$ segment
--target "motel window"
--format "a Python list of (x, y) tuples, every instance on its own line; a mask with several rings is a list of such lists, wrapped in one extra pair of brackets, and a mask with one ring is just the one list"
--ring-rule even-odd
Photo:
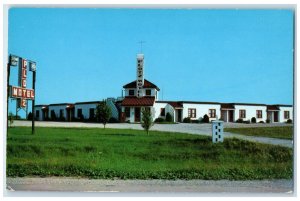
[(146, 92), (146, 96), (151, 96), (151, 89), (147, 89)]
[(38, 109), (36, 112), (36, 117), (39, 118), (39, 114), (40, 114)]
[(262, 118), (262, 110), (256, 110), (256, 118)]
[(246, 110), (239, 110), (239, 118), (246, 118)]
[(196, 118), (196, 109), (194, 108), (188, 108), (188, 117), (192, 118)]
[(62, 109), (60, 109), (60, 118), (64, 117), (64, 110)]
[(130, 107), (125, 107), (125, 113), (126, 117), (130, 117)]
[(95, 108), (90, 108), (89, 111), (89, 118), (92, 119), (95, 117)]
[(77, 116), (78, 118), (82, 118), (83, 114), (82, 116), (82, 109), (77, 109)]
[(161, 108), (160, 115), (161, 116), (165, 116), (165, 108)]
[(284, 119), (289, 119), (290, 118), (290, 114), (289, 111), (284, 111)]
[(129, 96), (134, 96), (134, 90), (129, 90)]
[(209, 109), (209, 117), (211, 118), (215, 118), (216, 116), (216, 109)]
[(56, 120), (56, 115), (54, 111), (55, 110), (51, 110), (50, 115), (51, 113), (51, 120)]

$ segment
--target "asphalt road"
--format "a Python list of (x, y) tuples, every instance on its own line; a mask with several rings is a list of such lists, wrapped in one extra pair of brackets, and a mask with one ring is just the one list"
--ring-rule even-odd
[[(211, 124), (198, 124), (181, 123), (177, 124), (155, 124), (150, 130), (166, 131), (171, 132), (182, 132), (192, 134), (211, 136)], [(291, 148), (293, 147), (293, 141), (291, 140), (262, 137), (248, 136), (228, 132), (224, 132), (224, 138), (229, 137), (233, 137), (246, 140), (263, 143), (269, 144), (278, 145)], [(103, 124), (95, 123), (71, 122), (62, 122), (42, 121), (38, 121), (34, 124), (38, 127), (84, 127), (99, 128), (103, 128)], [(266, 127), (287, 126), (291, 126), (285, 123), (265, 124), (250, 124), (228, 123), (224, 123), (225, 128), (250, 127)], [(107, 128), (126, 129), (136, 129), (141, 130), (143, 129), (140, 124), (116, 123), (112, 124), (107, 124), (106, 126)], [(14, 121), (13, 126), (31, 126), (31, 121)]]
[(258, 193), (269, 194), (271, 197), (274, 193), (286, 196), (293, 196), (293, 184), (292, 180), (275, 180), (249, 181), (209, 180), (110, 180), (74, 178), (65, 178), (51, 177), (49, 178), (7, 178), (7, 193), (11, 195), (16, 191), (36, 191), (79, 192), (109, 192), (114, 193), (118, 192), (145, 193), (149, 192), (172, 193), (203, 193), (201, 194), (218, 193), (245, 194), (253, 194)]

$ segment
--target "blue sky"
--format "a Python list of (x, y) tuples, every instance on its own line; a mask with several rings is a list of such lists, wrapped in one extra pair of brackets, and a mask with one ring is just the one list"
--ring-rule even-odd
[[(203, 10), (174, 9), (170, 10), (164, 9), (153, 10), (141, 9), (115, 9), (11, 8), (9, 12), (8, 53), (18, 55), (32, 60), (37, 61), (36, 104), (43, 104), (100, 100), (104, 98), (121, 96), (121, 90), (123, 85), (136, 79), (136, 55), (140, 50), (139, 40), (147, 41), (143, 46), (143, 52), (145, 56), (145, 77), (160, 87), (160, 99), (171, 100), (261, 103), (272, 104), (293, 104), (293, 10), (231, 10), (209, 9)], [(11, 69), (11, 84), (16, 85), (17, 69)], [(15, 111), (14, 103), (10, 102), (12, 111)]]

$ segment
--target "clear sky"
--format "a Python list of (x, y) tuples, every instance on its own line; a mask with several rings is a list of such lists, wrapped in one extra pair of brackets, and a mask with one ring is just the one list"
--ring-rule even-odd
[[(145, 56), (145, 78), (154, 83), (161, 89), (159, 99), (172, 100), (260, 103), (271, 104), (293, 104), (293, 10), (262, 10), (178, 9), (167, 10), (163, 9), (154, 10), (138, 9), (105, 9), (11, 8), (9, 12), (8, 53), (18, 55), (32, 60), (37, 61), (36, 104), (43, 104), (102, 100), (103, 98), (121, 96), (122, 86), (136, 79), (136, 54), (140, 52), (140, 46), (138, 41), (146, 41), (143, 46), (143, 52)], [(16, 85), (17, 69), (11, 69), (11, 84)], [(10, 110), (15, 111), (14, 103), (10, 102)]]

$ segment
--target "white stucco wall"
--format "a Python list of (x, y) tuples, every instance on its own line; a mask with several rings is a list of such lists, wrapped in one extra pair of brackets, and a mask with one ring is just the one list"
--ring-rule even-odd
[[(256, 118), (256, 122), (262, 121), (266, 122), (267, 116), (267, 106), (243, 105), (237, 105), (236, 103), (235, 108), (234, 117), (234, 121), (238, 120), (240, 118), (239, 115), (239, 110), (245, 110), (246, 112), (246, 116), (242, 119), (245, 121), (249, 120), (251, 123), (251, 118), (254, 117)], [(262, 118), (257, 118), (256, 114), (256, 110), (262, 110)]]
[[(44, 120), (42, 118), (42, 111), (43, 113), (42, 108), (44, 106), (35, 106), (34, 109), (35, 115), (35, 119), (39, 121), (40, 121)], [(39, 116), (37, 119), (36, 115), (36, 111), (39, 111)]]
[(96, 108), (98, 103), (92, 103), (88, 104), (75, 104), (75, 118), (79, 118), (78, 115), (78, 109), (82, 109), (82, 114), (84, 118), (85, 119), (89, 119), (90, 108), (94, 108), (95, 110), (94, 112), (96, 113)]
[[(151, 96), (155, 96), (157, 100), (156, 93), (157, 90), (152, 88), (144, 88), (143, 90), (142, 88), (142, 92), (145, 97), (146, 93), (146, 90), (150, 89), (151, 91)], [(129, 89), (125, 89), (125, 96), (129, 96), (129, 90), (134, 90), (134, 96), (136, 96), (136, 88), (127, 88)]]
[(111, 111), (111, 117), (112, 117), (118, 120), (119, 118), (119, 112), (117, 108), (112, 99), (107, 99), (107, 105), (110, 107)]
[(53, 106), (49, 105), (48, 107), (49, 109), (48, 113), (49, 111), (49, 118), (51, 118), (51, 110), (54, 110), (56, 117), (57, 118), (61, 117), (60, 116), (60, 110), (62, 109), (64, 110), (63, 114), (64, 118), (66, 118), (67, 112), (66, 110), (67, 104), (65, 105), (57, 105)]
[[(210, 104), (192, 103), (183, 103), (183, 108), (182, 119), (188, 117), (188, 109), (191, 108), (191, 109), (194, 108), (196, 109), (196, 118), (190, 118), (193, 120), (197, 120), (201, 118), (206, 114), (209, 116), (209, 109), (215, 109), (216, 111), (216, 117), (220, 118), (220, 109), (221, 105), (219, 104)], [(216, 118), (210, 118), (210, 122), (212, 120), (216, 120)]]
[(165, 115), (167, 112), (167, 108), (166, 110), (167, 103), (154, 103), (153, 108), (153, 112), (154, 120), (157, 118), (162, 117), (160, 118), (165, 118), (165, 116), (160, 116), (160, 114), (161, 108), (165, 108)]
[(293, 107), (286, 107), (280, 106), (279, 109), (280, 109), (279, 116), (279, 122), (286, 122), (288, 119), (285, 119), (284, 116), (284, 111), (289, 111), (290, 118), (288, 118), (292, 120), (293, 120), (294, 123), (293, 115)]

